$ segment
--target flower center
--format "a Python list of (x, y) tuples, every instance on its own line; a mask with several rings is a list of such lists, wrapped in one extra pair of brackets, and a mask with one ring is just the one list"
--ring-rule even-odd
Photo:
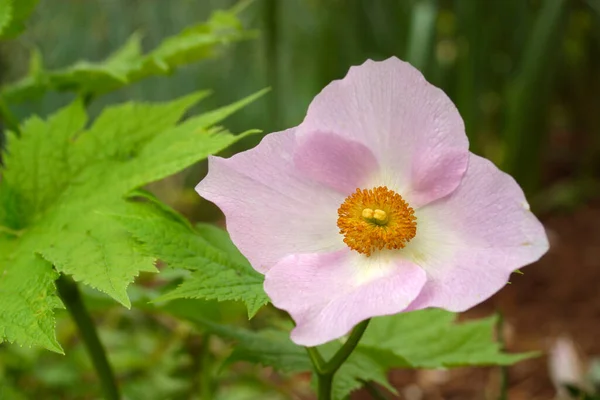
[(384, 186), (380, 186), (373, 189), (357, 189), (354, 193), (347, 197), (338, 210), (338, 216), (337, 225), (340, 229), (340, 233), (344, 236), (344, 241), (350, 248), (368, 256), (375, 250), (390, 249), (402, 249), (416, 234), (417, 225), (413, 210), (400, 195)]

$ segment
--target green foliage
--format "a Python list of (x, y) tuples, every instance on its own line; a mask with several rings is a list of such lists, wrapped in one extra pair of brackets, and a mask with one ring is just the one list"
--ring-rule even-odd
[(126, 289), (140, 271), (155, 271), (154, 256), (138, 251), (136, 242), (109, 215), (133, 211), (133, 206), (124, 200), (132, 190), (172, 174), (229, 146), (245, 135), (235, 136), (213, 125), (259, 95), (254, 95), (227, 107), (177, 123), (191, 106), (207, 95), (204, 91), (171, 102), (154, 104), (128, 103), (107, 108), (89, 128), (85, 128), (87, 117), (81, 101), (76, 101), (60, 110), (45, 121), (34, 116), (21, 125), (20, 136), (11, 133), (8, 138), (2, 180), (0, 184), (0, 308), (0, 339), (27, 345), (40, 345), (58, 352), (63, 351), (55, 339), (53, 310), (61, 304), (55, 293), (54, 282), (59, 273), (72, 275), (75, 280), (96, 288), (128, 307), (130, 303)]
[(277, 330), (267, 329), (257, 332), (252, 331), (237, 327), (220, 325), (203, 320), (202, 324), (211, 331), (219, 335), (236, 341), (236, 346), (226, 362), (231, 363), (239, 361), (247, 361), (265, 366), (269, 366), (273, 367), (279, 371), (287, 373), (295, 373), (309, 371), (312, 369), (311, 363), (304, 348), (295, 344), (290, 340), (288, 332)]
[(4, 31), (9, 24), (12, 19), (13, 15), (13, 0), (0, 0), (0, 35)]
[[(353, 391), (363, 386), (366, 381), (376, 382), (394, 392), (393, 387), (387, 382), (387, 372), (393, 368), (443, 368), (464, 366), (501, 365), (509, 365), (533, 356), (529, 353), (519, 354), (509, 354), (502, 352), (498, 343), (494, 341), (493, 336), (496, 318), (492, 317), (471, 322), (455, 323), (456, 314), (441, 310), (424, 310), (385, 317), (373, 318), (358, 346), (334, 377), (333, 389), (334, 399), (344, 399)], [(237, 327), (222, 325), (193, 316), (193, 321), (212, 332), (221, 336), (234, 340), (236, 344), (227, 362), (246, 361), (272, 367), (286, 373), (296, 373), (312, 370), (310, 360), (304, 348), (292, 343), (287, 332), (269, 329), (256, 332)], [(341, 346), (341, 342), (335, 341), (318, 347), (325, 359), (331, 358)]]
[(135, 209), (118, 217), (125, 227), (142, 245), (146, 253), (157, 257), (173, 268), (189, 270), (191, 274), (174, 290), (160, 297), (155, 301), (162, 301), (183, 298), (192, 298), (223, 301), (232, 300), (241, 300), (247, 305), (249, 319), (264, 305), (268, 303), (268, 299), (263, 289), (263, 276), (253, 270), (249, 263), (232, 244), (226, 232), (210, 225), (200, 225), (197, 229), (192, 227), (182, 218), (177, 216), (174, 212), (152, 203), (139, 203), (130, 205)]
[(595, 394), (591, 393), (588, 393), (582, 389), (576, 386), (568, 384), (569, 385), (565, 385), (565, 387), (569, 394), (573, 399), (582, 400), (600, 400), (600, 395)]
[[(345, 363), (340, 368), (334, 377), (332, 394), (334, 399), (342, 400), (347, 398), (350, 393), (361, 388), (365, 382), (374, 382), (386, 388), (392, 393), (396, 393), (395, 389), (388, 381), (387, 377), (390, 366), (385, 363), (387, 354), (384, 351), (379, 354), (369, 354), (358, 349), (353, 352)], [(339, 347), (339, 343), (332, 343), (324, 345), (322, 353), (328, 358), (332, 357)]]
[[(98, 330), (103, 344), (110, 355), (111, 364), (120, 381), (123, 398), (153, 400), (190, 398), (190, 393), (194, 393), (193, 384), (196, 372), (192, 355), (186, 352), (191, 340), (197, 340), (197, 336), (191, 339), (188, 329), (183, 329), (181, 324), (175, 330), (162, 324), (154, 318), (113, 306), (102, 309), (102, 313), (94, 313), (104, 321)], [(65, 355), (56, 354), (37, 347), (0, 346), (0, 400), (38, 399), (102, 399), (101, 387), (94, 379), (95, 373), (85, 347), (73, 322), (61, 310), (56, 334), (62, 343), (69, 343), (69, 348)], [(87, 308), (94, 309), (88, 300)]]
[(438, 7), (437, 0), (426, 0), (416, 3), (413, 7), (411, 13), (411, 26), (407, 41), (408, 47), (406, 53), (406, 61), (410, 63), (416, 68), (423, 71), (431, 64), (429, 60), (433, 52), (435, 29)]
[(563, 34), (566, 20), (565, 8), (567, 2), (563, 0), (548, 0), (542, 4), (542, 9), (536, 21), (526, 46), (523, 50), (523, 54), (516, 77), (509, 88), (507, 95), (507, 117), (505, 135), (505, 144), (508, 149), (504, 163), (505, 169), (518, 180), (527, 193), (537, 188), (539, 182), (541, 159), (543, 153), (545, 136), (544, 130), (539, 128), (544, 126), (544, 112), (547, 108), (553, 74), (556, 68), (560, 47), (556, 44)]
[[(312, 367), (310, 360), (304, 348), (295, 344), (290, 340), (288, 332), (277, 330), (267, 329), (257, 332), (246, 330), (241, 328), (221, 325), (206, 321), (199, 322), (215, 334), (235, 340), (236, 344), (231, 354), (227, 360), (226, 365), (239, 361), (245, 361), (266, 366), (270, 366), (281, 372), (288, 373), (295, 373), (311, 371)], [(393, 392), (393, 387), (387, 382), (387, 368), (376, 359), (367, 354), (358, 352), (351, 355), (337, 373), (334, 379), (333, 393), (334, 399), (343, 399), (353, 391), (362, 387), (365, 381), (373, 381), (385, 386)], [(323, 355), (332, 356), (339, 346), (335, 343), (329, 343), (322, 347)]]
[(207, 22), (186, 28), (182, 32), (167, 38), (153, 50), (144, 54), (141, 43), (142, 37), (140, 33), (134, 33), (121, 48), (117, 50), (104, 61), (98, 62), (80, 61), (67, 68), (47, 71), (43, 67), (40, 53), (34, 51), (31, 56), (29, 73), (19, 81), (5, 87), (2, 91), (4, 98), (12, 102), (18, 102), (38, 97), (50, 90), (76, 92), (86, 98), (94, 97), (109, 92), (151, 76), (171, 74), (177, 67), (217, 55), (222, 45), (252, 37), (254, 33), (245, 31), (234, 12), (216, 11)]
[(497, 317), (492, 317), (479, 320), (455, 324), (456, 315), (450, 312), (435, 309), (400, 314), (390, 317), (376, 318), (372, 321), (359, 346), (364, 351), (388, 351), (399, 358), (389, 360), (397, 367), (418, 368), (433, 368), (484, 365), (509, 365), (532, 356), (534, 354), (507, 354), (502, 352), (498, 343), (492, 340)]
[(25, 28), (25, 21), (33, 11), (39, 0), (0, 0), (0, 38), (9, 38), (14, 37), (21, 33)]
[(55, 293), (54, 281), (58, 276), (49, 263), (31, 252), (16, 249), (23, 252), (20, 257), (11, 257), (6, 255), (0, 268), (1, 277), (0, 282), (0, 338), (15, 341), (22, 345), (40, 345), (57, 352), (63, 352), (54, 335), (54, 309), (63, 306)]
[[(0, 91), (0, 119), (10, 130), (0, 186), (0, 339), (24, 345), (40, 345), (60, 353), (62, 349), (55, 336), (54, 310), (63, 307), (55, 292), (54, 280), (63, 273), (88, 286), (86, 300), (100, 303), (115, 326), (100, 329), (126, 397), (153, 399), (197, 394), (198, 369), (182, 376), (181, 370), (198, 360), (197, 337), (188, 337), (188, 325), (156, 314), (168, 312), (180, 318), (222, 316), (239, 321), (238, 309), (243, 303), (219, 303), (195, 299), (242, 300), (251, 318), (268, 300), (262, 289), (263, 278), (251, 268), (224, 231), (208, 224), (195, 225), (137, 188), (174, 173), (240, 139), (214, 126), (256, 97), (179, 122), (190, 107), (209, 93), (203, 92), (164, 104), (129, 103), (105, 109), (90, 127), (84, 106), (96, 97), (152, 76), (171, 74), (183, 65), (216, 55), (226, 44), (252, 36), (242, 28), (235, 11), (215, 13), (207, 23), (193, 26), (144, 51), (140, 32), (134, 33), (120, 49), (98, 62), (83, 61), (61, 69), (46, 69), (40, 51), (32, 50), (28, 75)], [(247, 84), (265, 79), (276, 89), (268, 112), (255, 112), (251, 117), (261, 126), (279, 128), (296, 124), (304, 115), (308, 102), (321, 88), (367, 58), (382, 59), (394, 54), (413, 63), (455, 100), (467, 127), (473, 150), (499, 159), (528, 189), (535, 188), (546, 129), (539, 128), (556, 117), (544, 115), (550, 99), (559, 108), (560, 129), (593, 132), (598, 120), (593, 112), (596, 75), (581, 72), (598, 70), (593, 52), (599, 29), (586, 25), (585, 3), (599, 9), (597, 0), (572, 4), (562, 0), (529, 3), (518, 0), (482, 5), (472, 1), (371, 2), (363, 0), (340, 2), (261, 2), (265, 34), (257, 49), (198, 73), (195, 69), (151, 89), (167, 99), (174, 90), (203, 79), (228, 97), (247, 90)], [(468, 365), (509, 365), (531, 354), (506, 355), (492, 339), (495, 318), (456, 324), (455, 315), (437, 309), (374, 319), (357, 349), (335, 376), (334, 397), (340, 400), (369, 380), (390, 388), (386, 378), (389, 368), (441, 368)], [(0, 398), (89, 397), (88, 380), (92, 370), (79, 343), (67, 357), (18, 346), (0, 346)], [(227, 362), (247, 361), (270, 366), (288, 374), (312, 369), (305, 350), (290, 341), (288, 332), (271, 329), (256, 331), (199, 321), (213, 333), (238, 342)], [(133, 24), (181, 25), (181, 18), (205, 10), (204, 2), (182, 2), (172, 14), (169, 3), (158, 0), (132, 8), (123, 1), (96, 20), (110, 20), (107, 31), (91, 35), (101, 50)], [(34, 117), (20, 124), (10, 115), (7, 103), (36, 99), (50, 91), (75, 92), (83, 98), (44, 120)], [(0, 0), (0, 39), (18, 35), (38, 0)], [(165, 290), (159, 285), (127, 287), (140, 271), (154, 272), (156, 257), (170, 266), (157, 280), (181, 284), (158, 299), (164, 303), (145, 304)], [(74, 54), (75, 49), (95, 45), (67, 39), (40, 42), (44, 53)], [(66, 37), (82, 36), (67, 12), (59, 23), (50, 11), (47, 26), (41, 17), (40, 40), (56, 25), (68, 27)], [(582, 180), (581, 189), (552, 193), (561, 203), (578, 204), (590, 183)], [(125, 305), (145, 303), (136, 312), (127, 314), (131, 321), (114, 323), (114, 301)], [(26, 361), (18, 380), (5, 371), (10, 352), (20, 353)], [(556, 69), (565, 80), (557, 100), (552, 97), (551, 74)], [(586, 39), (562, 36), (565, 20), (576, 27)], [(320, 347), (323, 356), (330, 357), (341, 345), (338, 340)], [(72, 326), (59, 342), (76, 344)], [(577, 125), (588, 108), (593, 123)], [(34, 380), (38, 382), (37, 392), (19, 387)], [(587, 151), (594, 162), (598, 145), (590, 145)], [(573, 395), (595, 397), (571, 387)], [(77, 10), (94, 15), (97, 6)], [(504, 136), (497, 123), (505, 116)], [(172, 311), (185, 303), (185, 313)], [(264, 312), (251, 324), (260, 325)], [(254, 391), (250, 398), (267, 398)], [(577, 143), (598, 143), (577, 138)], [(153, 323), (142, 327), (145, 318)], [(3, 58), (12, 62), (12, 53)]]

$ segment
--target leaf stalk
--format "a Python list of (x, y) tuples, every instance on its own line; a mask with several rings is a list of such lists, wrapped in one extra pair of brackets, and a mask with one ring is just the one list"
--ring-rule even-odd
[(318, 400), (331, 400), (334, 375), (348, 358), (354, 350), (360, 341), (371, 319), (367, 319), (356, 326), (352, 331), (346, 342), (342, 346), (329, 361), (325, 361), (316, 347), (306, 347), (310, 359), (318, 378)]
[(100, 341), (93, 321), (83, 302), (77, 283), (65, 275), (61, 275), (56, 282), (57, 291), (71, 316), (77, 326), (86, 349), (91, 359), (101, 384), (102, 391), (106, 400), (119, 400), (120, 396), (119, 391), (113, 371), (108, 361), (105, 349)]

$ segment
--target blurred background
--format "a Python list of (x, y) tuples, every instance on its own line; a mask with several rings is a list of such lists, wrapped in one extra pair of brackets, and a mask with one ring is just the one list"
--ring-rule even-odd
[[(546, 225), (552, 246), (550, 252), (494, 298), (466, 314), (464, 318), (479, 317), (499, 310), (505, 318), (501, 335), (509, 351), (542, 350), (542, 357), (520, 363), (506, 371), (495, 369), (461, 369), (449, 371), (393, 372), (392, 380), (406, 399), (496, 399), (495, 391), (504, 378), (508, 384), (508, 399), (551, 399), (567, 395), (556, 390), (556, 380), (565, 377), (585, 387), (594, 376), (600, 381), (600, 366), (594, 357), (600, 355), (600, 96), (600, 0), (255, 0), (239, 14), (246, 28), (256, 31), (256, 37), (231, 45), (217, 58), (177, 70), (171, 76), (151, 78), (95, 99), (89, 106), (95, 115), (107, 104), (131, 99), (166, 100), (206, 87), (215, 93), (201, 105), (207, 109), (231, 102), (267, 86), (272, 91), (225, 122), (234, 133), (255, 127), (269, 133), (299, 124), (311, 100), (330, 80), (342, 78), (350, 67), (369, 59), (381, 60), (394, 55), (411, 63), (452, 98), (464, 119), (473, 152), (491, 159), (523, 185), (533, 209)], [(154, 48), (163, 38), (181, 31), (184, 27), (207, 19), (213, 10), (231, 8), (233, 0), (41, 0), (22, 37), (0, 44), (0, 82), (7, 86), (27, 73), (31, 51), (38, 48), (46, 69), (60, 69), (80, 60), (102, 60), (136, 32), (142, 33), (144, 49)], [(197, 371), (199, 360), (193, 357), (206, 342), (198, 339), (187, 324), (147, 317), (143, 311), (126, 312), (91, 291), (88, 298), (103, 324), (103, 337), (110, 349), (118, 372), (129, 376), (126, 392), (132, 398), (156, 399), (167, 398), (308, 398), (307, 376), (291, 380), (273, 376), (269, 370), (238, 370), (220, 379), (228, 389), (195, 396)], [(27, 388), (23, 398), (65, 399), (86, 398), (86, 386), (95, 379), (68, 319), (60, 321), (59, 340), (72, 346), (66, 357), (35, 350), (0, 346), (0, 376), (4, 375), (5, 392), (0, 391), (0, 398), (21, 398), (7, 387)], [(217, 209), (197, 198), (192, 188), (202, 177), (206, 167), (201, 165), (151, 187), (157, 195), (194, 220), (221, 221)], [(19, 103), (12, 110), (21, 119), (31, 114), (47, 115), (72, 99), (73, 95), (52, 92)], [(182, 304), (182, 309), (219, 313), (225, 320), (242, 314), (236, 306), (199, 303)], [(239, 143), (231, 152), (255, 146), (260, 136)], [(218, 359), (219, 341), (212, 340), (213, 353)], [(357, 393), (355, 399), (368, 399), (368, 394)], [(134, 354), (132, 346), (143, 348), (142, 354)], [(128, 326), (127, 331), (110, 328)]]

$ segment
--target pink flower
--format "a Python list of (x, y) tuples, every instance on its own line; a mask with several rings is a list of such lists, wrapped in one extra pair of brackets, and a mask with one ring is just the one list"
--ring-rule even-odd
[(487, 160), (469, 152), (462, 119), (449, 98), (439, 89), (429, 84), (415, 68), (395, 57), (381, 62), (368, 61), (351, 69), (344, 79), (332, 82), (311, 103), (304, 121), (297, 127), (266, 136), (257, 147), (227, 159), (212, 157), (209, 164), (209, 174), (197, 187), (198, 193), (219, 206), (226, 216), (227, 227), (233, 241), (257, 271), (265, 274), (265, 289), (275, 306), (288, 312), (297, 324), (291, 338), (300, 345), (313, 346), (344, 336), (359, 322), (372, 317), (432, 307), (463, 311), (487, 299), (505, 285), (512, 271), (539, 259), (549, 248), (544, 228), (531, 212), (523, 193), (517, 183)]

